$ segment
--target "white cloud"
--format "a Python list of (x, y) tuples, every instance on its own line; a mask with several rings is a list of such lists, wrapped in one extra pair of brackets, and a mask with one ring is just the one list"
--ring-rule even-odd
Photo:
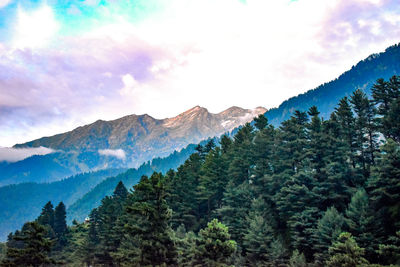
[(125, 96), (133, 94), (134, 91), (138, 84), (138, 83), (134, 78), (133, 76), (129, 74), (126, 74), (122, 76), (122, 80), (124, 87), (118, 92), (123, 96)]
[(5, 7), (10, 3), (11, 3), (11, 0), (0, 0), (0, 8), (4, 8)]
[(100, 155), (109, 156), (115, 157), (119, 159), (124, 160), (126, 159), (126, 155), (124, 151), (125, 150), (119, 149), (104, 149), (102, 150), (98, 150), (98, 151)]
[(56, 21), (54, 13), (51, 7), (44, 5), (37, 10), (30, 12), (24, 11), (20, 6), (18, 12), (17, 22), (15, 30), (15, 34), (13, 42), (16, 48), (33, 48), (42, 47), (48, 43), (55, 35), (58, 31), (60, 27), (59, 23)]
[(56, 150), (40, 146), (42, 147), (30, 148), (14, 148), (0, 147), (0, 161), (15, 162), (19, 161), (32, 156), (35, 155), (44, 155), (52, 153), (56, 152), (54, 151)]

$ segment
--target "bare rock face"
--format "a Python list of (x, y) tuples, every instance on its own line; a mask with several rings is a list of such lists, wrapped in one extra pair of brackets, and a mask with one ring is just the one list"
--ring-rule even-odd
[(45, 137), (23, 144), (16, 145), (15, 147), (37, 147), (42, 146), (67, 152), (75, 152), (79, 153), (96, 152), (100, 150), (119, 150), (125, 152), (125, 157), (121, 159), (125, 166), (133, 167), (153, 158), (166, 156), (175, 150), (179, 150), (187, 145), (191, 143), (197, 143), (209, 137), (219, 136), (245, 123), (250, 121), (255, 117), (266, 112), (265, 108), (259, 107), (255, 109), (244, 109), (237, 107), (232, 107), (224, 111), (217, 114), (210, 113), (206, 108), (197, 106), (182, 113), (175, 117), (158, 120), (146, 114), (142, 115), (130, 115), (111, 121), (104, 121), (100, 120), (88, 125), (80, 127), (68, 132), (49, 137)]

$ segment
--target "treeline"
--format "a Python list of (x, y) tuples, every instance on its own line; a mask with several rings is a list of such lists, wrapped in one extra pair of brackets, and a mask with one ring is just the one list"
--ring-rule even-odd
[[(9, 236), (3, 266), (17, 266), (26, 255), (28, 248), (35, 247), (43, 260), (30, 265), (53, 264), (100, 266), (334, 266), (384, 266), (400, 264), (400, 77), (394, 76), (388, 82), (380, 78), (373, 87), (371, 100), (360, 90), (341, 100), (329, 119), (321, 118), (315, 105), (306, 112), (297, 111), (277, 129), (271, 126), (263, 115), (256, 118), (254, 125), (248, 124), (239, 129), (233, 138), (223, 136), (218, 145), (211, 141), (204, 145), (199, 145), (189, 159), (175, 171), (171, 170), (165, 174), (153, 173), (150, 177), (144, 176), (129, 192), (120, 182), (112, 195), (103, 199), (101, 205), (92, 211), (87, 221), (80, 223), (76, 222), (60, 235), (51, 236), (51, 231), (43, 231), (49, 224), (38, 219), (29, 229)], [(48, 242), (55, 243), (51, 252)], [(42, 246), (30, 244), (39, 240)], [(19, 248), (14, 244), (21, 241)]]

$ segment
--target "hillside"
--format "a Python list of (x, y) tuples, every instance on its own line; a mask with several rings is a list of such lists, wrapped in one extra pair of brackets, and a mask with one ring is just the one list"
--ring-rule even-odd
[(114, 176), (126, 170), (123, 169), (109, 169), (105, 170), (80, 174), (52, 183), (23, 183), (15, 185), (11, 185), (0, 187), (0, 240), (4, 240), (8, 234), (21, 226), (23, 222), (34, 219), (37, 213), (40, 213), (42, 206), (49, 201), (56, 203), (62, 201), (68, 206), (76, 201), (102, 181), (107, 177)]
[(378, 78), (382, 78), (387, 79), (394, 75), (400, 75), (400, 43), (388, 48), (382, 53), (373, 54), (358, 63), (349, 70), (345, 72), (336, 79), (327, 83), (321, 85), (314, 89), (310, 90), (305, 93), (291, 98), (285, 101), (276, 108), (268, 110), (265, 114), (272, 125), (277, 126), (283, 121), (289, 118), (295, 110), (306, 110), (313, 105), (318, 105), (322, 117), (327, 119), (340, 99), (345, 96), (349, 96), (354, 90), (359, 89), (363, 90), (369, 96), (371, 87), (375, 83)]
[(195, 145), (190, 145), (178, 152), (176, 151), (167, 157), (163, 158), (156, 157), (150, 162), (146, 162), (136, 169), (109, 169), (95, 172), (83, 173), (58, 181), (50, 183), (24, 183), (16, 184), (0, 187), (0, 241), (5, 240), (8, 234), (21, 226), (25, 221), (34, 219), (36, 215), (40, 212), (42, 206), (49, 201), (56, 203), (62, 201), (69, 209), (68, 219), (70, 223), (74, 219), (83, 220), (93, 208), (97, 207), (105, 196), (111, 194), (113, 189), (120, 180), (130, 187), (137, 183), (141, 176), (150, 174), (154, 171), (165, 172), (178, 166), (183, 163), (194, 150)]

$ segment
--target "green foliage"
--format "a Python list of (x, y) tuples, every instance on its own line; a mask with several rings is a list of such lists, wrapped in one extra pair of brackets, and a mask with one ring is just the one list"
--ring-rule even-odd
[(329, 248), (329, 253), (331, 256), (327, 262), (326, 261), (326, 266), (333, 267), (349, 267), (364, 266), (368, 264), (368, 261), (363, 257), (364, 253), (364, 249), (359, 247), (354, 239), (350, 233), (345, 232), (340, 234), (337, 241)]
[(43, 208), (41, 213), (37, 220), (38, 223), (44, 226), (50, 226), (52, 229), (54, 226), (54, 211), (52, 203), (49, 200)]
[(380, 227), (389, 235), (394, 235), (396, 231), (400, 226), (398, 219), (400, 215), (400, 147), (397, 143), (390, 139), (388, 139), (386, 144), (382, 146), (382, 152), (377, 161), (377, 165), (368, 184), (371, 192), (371, 199), (381, 219), (380, 223), (381, 223)]
[(325, 212), (322, 218), (318, 221), (318, 225), (315, 233), (315, 237), (316, 243), (315, 247), (317, 251), (316, 258), (317, 262), (322, 263), (327, 259), (328, 248), (335, 242), (341, 233), (343, 228), (344, 222), (344, 218), (333, 206)]
[(268, 124), (268, 119), (262, 114), (261, 113), (258, 117), (254, 118), (255, 126), (258, 130), (262, 130), (262, 129), (266, 128), (266, 127)]
[(361, 188), (353, 196), (346, 212), (346, 221), (348, 228), (349, 232), (353, 235), (358, 244), (365, 249), (368, 256), (372, 257), (374, 253), (375, 248), (374, 247), (375, 245), (373, 233), (375, 220), (374, 216), (371, 213), (372, 210), (369, 204), (369, 199), (365, 189)]
[[(12, 240), (7, 241), (7, 250), (6, 255), (1, 264), (3, 266), (41, 266), (45, 264), (50, 264), (55, 262), (48, 256), (51, 250), (52, 243), (46, 236), (46, 231), (45, 227), (36, 222), (30, 222), (25, 224), (21, 232), (12, 236)], [(19, 246), (13, 246), (11, 241), (16, 241), (20, 243)]]
[(289, 267), (307, 267), (307, 263), (304, 254), (298, 252), (300, 251), (296, 250), (295, 250), (292, 255), (289, 261)]
[(265, 209), (265, 203), (261, 197), (257, 199), (253, 200), (252, 204), (251, 209), (245, 223), (248, 227), (247, 231), (243, 239), (243, 248), (246, 253), (247, 258), (251, 265), (265, 263), (270, 259), (271, 244), (274, 239), (274, 231), (273, 226), (272, 219), (268, 220), (268, 216), (271, 217), (271, 215)]
[(395, 236), (390, 236), (385, 242), (385, 244), (379, 244), (379, 248), (378, 252), (385, 263), (393, 263), (400, 264), (400, 231), (398, 231)]
[[(169, 225), (171, 217), (171, 211), (168, 206), (166, 200), (166, 190), (164, 177), (159, 173), (155, 173), (149, 178), (143, 176), (140, 182), (134, 186), (134, 193), (129, 196), (125, 207), (126, 211), (123, 220), (126, 237), (122, 242), (127, 243), (132, 246), (131, 254), (137, 254), (137, 256), (129, 260), (134, 264), (145, 265), (152, 265), (152, 266), (164, 264), (170, 265), (175, 263), (177, 254), (175, 246), (172, 237), (172, 231)], [(126, 249), (119, 252), (124, 252)]]
[(228, 227), (221, 223), (216, 219), (215, 219), (208, 223), (206, 228), (200, 230), (199, 235), (199, 239), (197, 242), (197, 250), (195, 254), (196, 264), (203, 266), (228, 266), (230, 257), (236, 250), (236, 242), (230, 239), (230, 235), (228, 229)]

